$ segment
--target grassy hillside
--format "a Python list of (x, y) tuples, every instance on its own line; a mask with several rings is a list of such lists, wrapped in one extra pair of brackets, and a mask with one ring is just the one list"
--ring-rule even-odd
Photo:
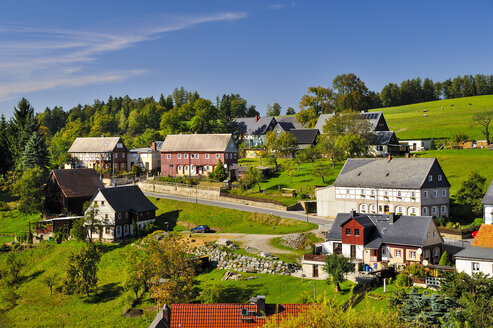
[(461, 131), (466, 133), (470, 139), (480, 140), (485, 139), (478, 127), (472, 127), (471, 120), (473, 115), (486, 109), (493, 109), (493, 95), (480, 96), (460, 98), (435, 101), (402, 106), (376, 109), (370, 110), (383, 112), (390, 129), (396, 131), (397, 137), (401, 139), (433, 138), (437, 139), (450, 137), (456, 132)]

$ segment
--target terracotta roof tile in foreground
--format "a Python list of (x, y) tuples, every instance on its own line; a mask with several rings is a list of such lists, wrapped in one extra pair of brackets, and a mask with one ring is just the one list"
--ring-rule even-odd
[(482, 224), (478, 232), (471, 245), (471, 246), (487, 248), (493, 248), (493, 225), (487, 224)]
[[(256, 317), (257, 304), (233, 304), (227, 303), (225, 304), (175, 304), (171, 305), (171, 328), (227, 328), (260, 327), (266, 323), (265, 317)], [(269, 318), (276, 318), (276, 316), (280, 319), (289, 315), (298, 316), (314, 305), (310, 304), (266, 304), (266, 317)], [(241, 315), (241, 309), (248, 309), (249, 315)]]

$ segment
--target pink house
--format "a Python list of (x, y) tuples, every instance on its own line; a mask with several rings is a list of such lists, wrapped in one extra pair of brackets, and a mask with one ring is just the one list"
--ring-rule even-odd
[(181, 134), (179, 135), (168, 135), (165, 140), (160, 150), (161, 154), (161, 175), (174, 177), (179, 176), (195, 176), (206, 175), (214, 170), (220, 159), (227, 170), (232, 166), (236, 166), (238, 162), (238, 151), (231, 134)]

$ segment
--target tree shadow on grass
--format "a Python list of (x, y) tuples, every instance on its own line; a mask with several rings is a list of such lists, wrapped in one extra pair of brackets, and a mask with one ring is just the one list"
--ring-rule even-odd
[(169, 231), (173, 230), (176, 225), (177, 225), (177, 221), (182, 210), (172, 210), (174, 211), (167, 212), (160, 215), (155, 218), (155, 224), (159, 230), (164, 230)]
[(118, 248), (123, 247), (121, 246), (125, 244), (113, 244), (103, 243), (99, 243), (97, 246), (100, 252), (104, 254), (105, 253), (110, 252)]
[[(257, 295), (259, 290), (265, 287), (259, 284), (255, 284), (241, 287), (234, 285), (221, 285), (220, 295), (219, 299), (219, 303), (247, 303), (250, 298)], [(202, 289), (199, 287), (195, 287), (194, 291), (197, 296), (202, 293), (210, 293), (214, 286), (208, 286)]]
[(98, 303), (104, 303), (113, 300), (117, 298), (122, 294), (123, 290), (123, 288), (116, 283), (111, 283), (104, 285), (99, 288), (99, 292), (95, 294), (84, 300), (85, 303), (93, 304)]
[(28, 276), (24, 276), (20, 277), (19, 282), (19, 284), (27, 283), (27, 282), (31, 281), (39, 276), (45, 272), (45, 270), (39, 270)]

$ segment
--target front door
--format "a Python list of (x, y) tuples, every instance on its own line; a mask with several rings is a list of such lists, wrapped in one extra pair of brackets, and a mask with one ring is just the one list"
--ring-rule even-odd
[(350, 258), (355, 259), (356, 257), (356, 246), (354, 245), (350, 245)]
[(318, 269), (318, 265), (313, 265), (313, 277), (317, 277), (319, 276)]

